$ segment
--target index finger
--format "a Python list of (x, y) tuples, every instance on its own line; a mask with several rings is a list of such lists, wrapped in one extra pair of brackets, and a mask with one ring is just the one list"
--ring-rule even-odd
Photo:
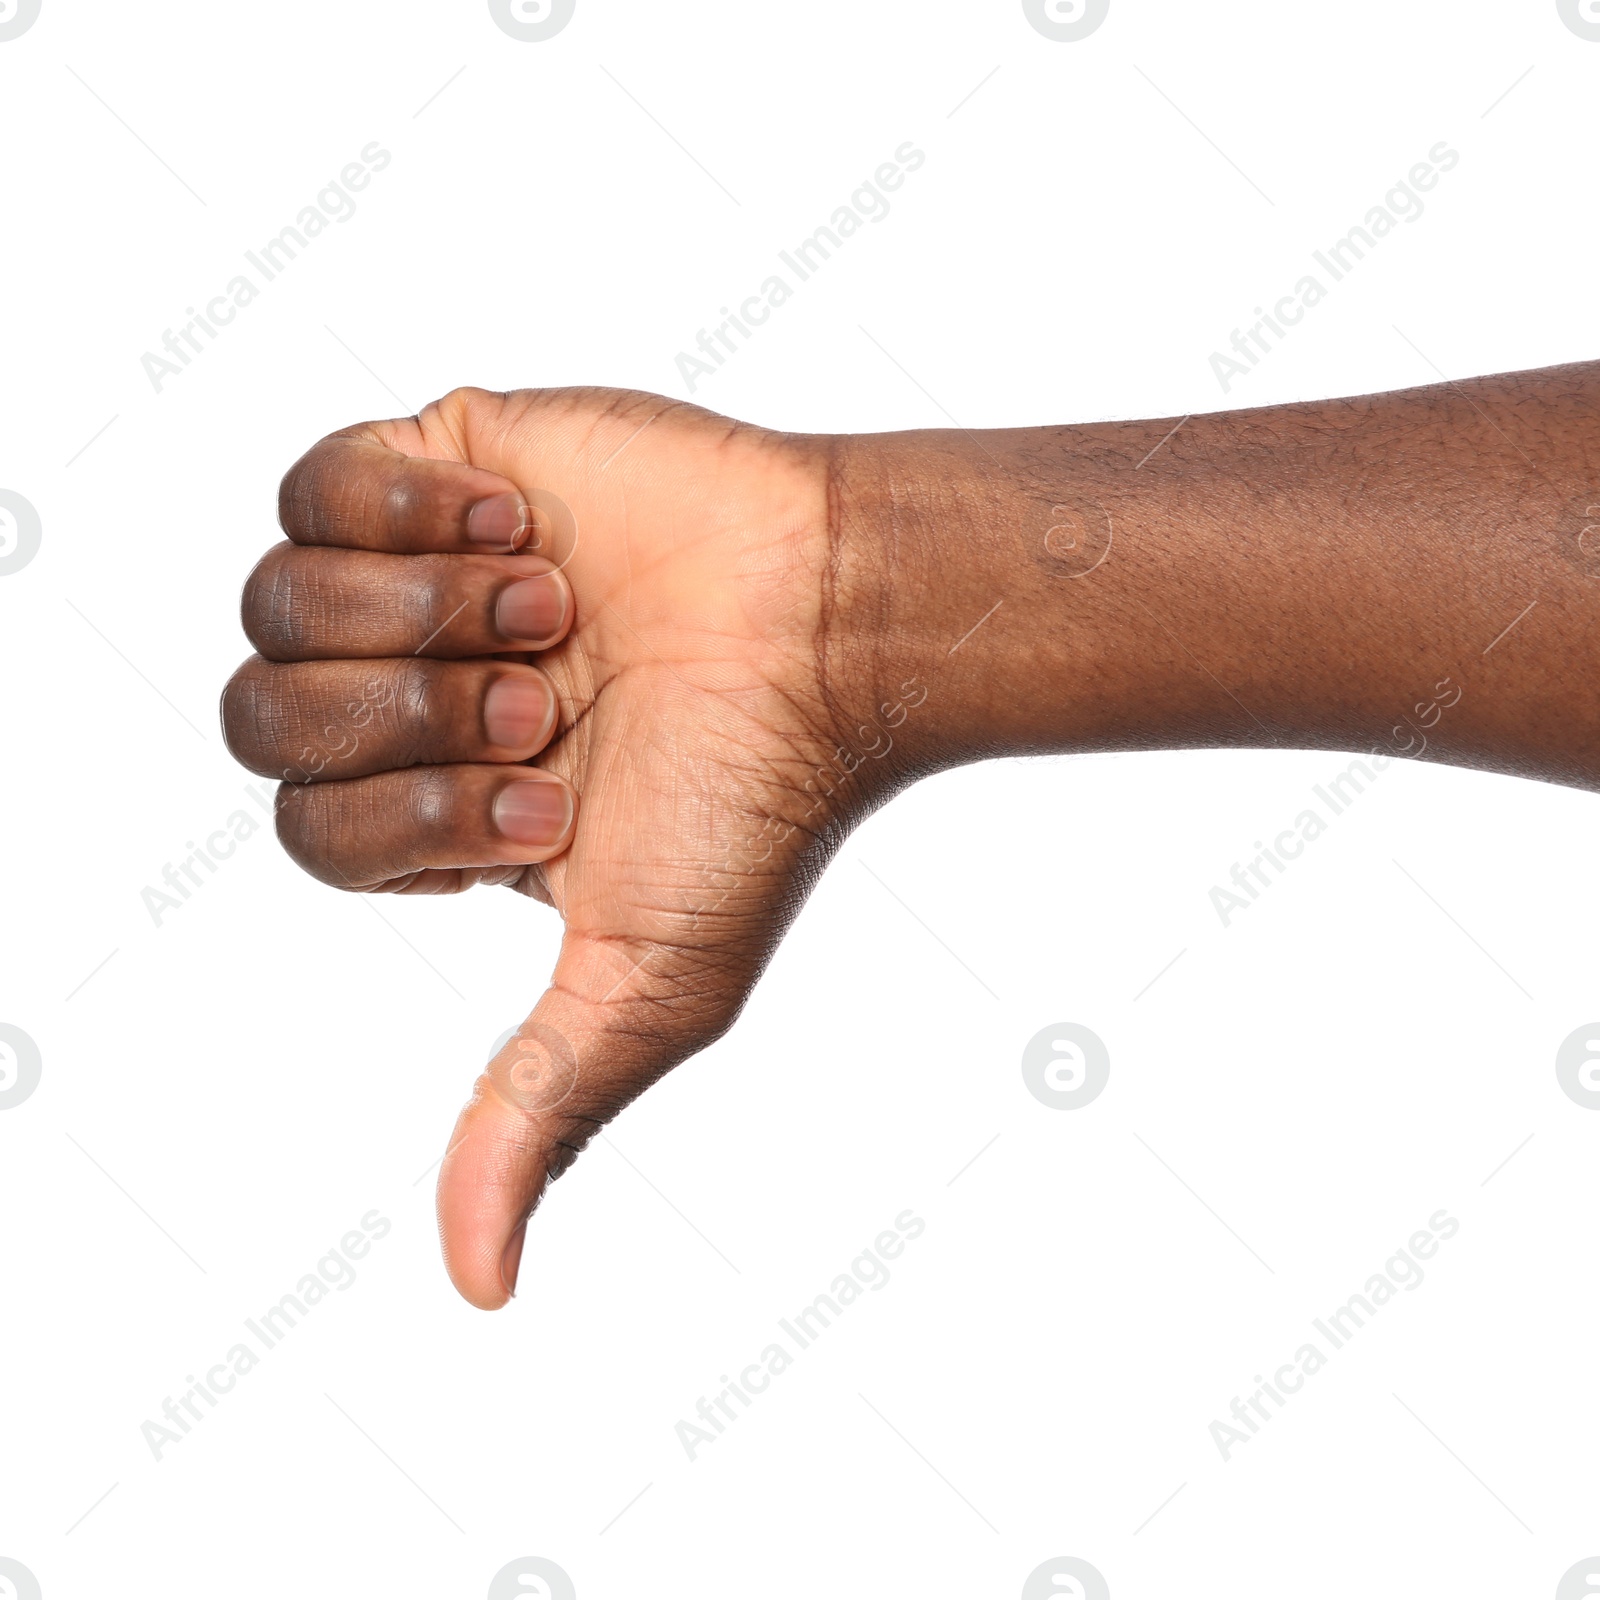
[(279, 514), (284, 533), (297, 544), (395, 552), (515, 552), (526, 544), (536, 520), (517, 485), (502, 475), (461, 462), (410, 455), (381, 441), (379, 425), (370, 424), (334, 433), (314, 446), (291, 467), (280, 485)]

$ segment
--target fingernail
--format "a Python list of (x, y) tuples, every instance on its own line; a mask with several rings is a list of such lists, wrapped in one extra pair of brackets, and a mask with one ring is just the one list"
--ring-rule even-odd
[(525, 1218), (513, 1232), (506, 1245), (501, 1264), (502, 1283), (508, 1295), (514, 1298), (525, 1239), (527, 1222)]
[(564, 590), (560, 580), (552, 576), (546, 575), (526, 578), (510, 584), (501, 593), (496, 604), (496, 626), (503, 637), (513, 640), (537, 641), (555, 636), (564, 619), (566, 603)]
[(524, 506), (518, 495), (508, 492), (480, 500), (470, 508), (466, 527), (469, 541), (514, 549), (527, 531)]
[(492, 745), (518, 749), (536, 747), (548, 729), (554, 708), (553, 698), (543, 679), (506, 675), (493, 683), (485, 696), (483, 714), (486, 737)]
[(569, 792), (563, 784), (550, 780), (520, 780), (507, 785), (496, 798), (493, 809), (494, 820), (501, 832), (511, 841), (528, 846), (550, 845), (565, 834), (572, 818), (572, 804)]

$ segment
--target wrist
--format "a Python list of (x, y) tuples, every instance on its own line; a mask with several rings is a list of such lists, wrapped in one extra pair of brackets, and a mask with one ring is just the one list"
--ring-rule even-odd
[(826, 693), (840, 738), (848, 745), (871, 739), (874, 750), (893, 740), (878, 772), (888, 790), (953, 763), (950, 747), (951, 685), (937, 641), (947, 597), (940, 590), (942, 506), (948, 491), (945, 474), (918, 470), (908, 434), (835, 436), (828, 440), (828, 559), (823, 584), (821, 660)]
[(832, 561), (825, 616), (826, 654), (846, 724), (877, 720), (926, 690), (896, 735), (895, 768), (904, 780), (984, 757), (1092, 747), (1116, 734), (1136, 692), (1123, 663), (1127, 633), (1120, 608), (1108, 602), (1117, 517), (1128, 492), (1111, 493), (1104, 468), (1075, 429), (1040, 429), (975, 433), (945, 430), (840, 437), (832, 443)]

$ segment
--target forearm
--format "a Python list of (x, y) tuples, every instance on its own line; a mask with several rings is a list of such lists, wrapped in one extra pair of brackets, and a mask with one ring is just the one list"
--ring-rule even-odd
[(1600, 526), (1600, 440), (1600, 362), (1372, 397), (1160, 421), (969, 433), (951, 429), (844, 440), (836, 454), (837, 590), (862, 673), (880, 698), (913, 673), (930, 685), (928, 713), (901, 741), (910, 762), (921, 769), (990, 755), (1048, 751), (1242, 745), (1386, 750), (1600, 788)]

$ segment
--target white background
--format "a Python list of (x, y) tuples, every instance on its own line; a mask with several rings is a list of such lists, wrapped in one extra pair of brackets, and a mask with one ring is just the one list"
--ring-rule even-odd
[[(302, 878), (264, 827), (158, 928), (140, 892), (250, 800), (215, 726), (219, 686), (243, 654), (238, 587), (274, 530), (275, 483), (295, 455), (332, 427), (413, 408), (456, 385), (616, 384), (686, 394), (673, 360), (907, 139), (928, 154), (923, 170), (694, 398), (775, 427), (825, 431), (1153, 416), (1388, 388), (1596, 355), (1593, 115), (1600, 57), (1545, 1), (1318, 5), (1121, 0), (1087, 41), (1050, 43), (1013, 4), (585, 0), (556, 40), (516, 43), (479, 4), (45, 4), (38, 24), (0, 49), (4, 206), (0, 483), (39, 508), (42, 551), (0, 584), (5, 881), (0, 1018), (38, 1041), (42, 1085), (0, 1121), (0, 1555), (25, 1563), (49, 1600), (78, 1596), (485, 1595), (496, 1571), (524, 1554), (559, 1562), (582, 1596), (1014, 1595), (1047, 1557), (1092, 1561), (1116, 1596), (1553, 1595), (1562, 1572), (1599, 1549), (1594, 1362), (1600, 1120), (1557, 1087), (1555, 1049), (1595, 1015), (1595, 800), (1535, 783), (1399, 762), (1226, 930), (1207, 895), (1346, 763), (1329, 753), (1202, 753), (995, 763), (921, 784), (848, 842), (733, 1033), (630, 1109), (552, 1192), (531, 1228), (517, 1302), (489, 1317), (456, 1299), (436, 1259), (431, 1169), (474, 1074), (540, 990), (557, 942), (553, 915), (507, 893), (368, 904)], [(1207, 358), (1444, 139), (1462, 159), (1405, 224), (1225, 400)], [(673, 1430), (907, 1207), (927, 1222), (893, 1270), (692, 1464)], [(373, 139), (393, 154), (350, 220), (331, 227), (159, 395), (139, 362)], [(327, 1300), (158, 1463), (140, 1430), (374, 1207), (394, 1224), (350, 1287)], [(1460, 1232), (1258, 1436), (1224, 1463), (1207, 1430), (1442, 1207)], [(1021, 1080), (1025, 1042), (1063, 1019), (1095, 1029), (1112, 1052), (1110, 1087), (1083, 1111), (1047, 1110)]]

